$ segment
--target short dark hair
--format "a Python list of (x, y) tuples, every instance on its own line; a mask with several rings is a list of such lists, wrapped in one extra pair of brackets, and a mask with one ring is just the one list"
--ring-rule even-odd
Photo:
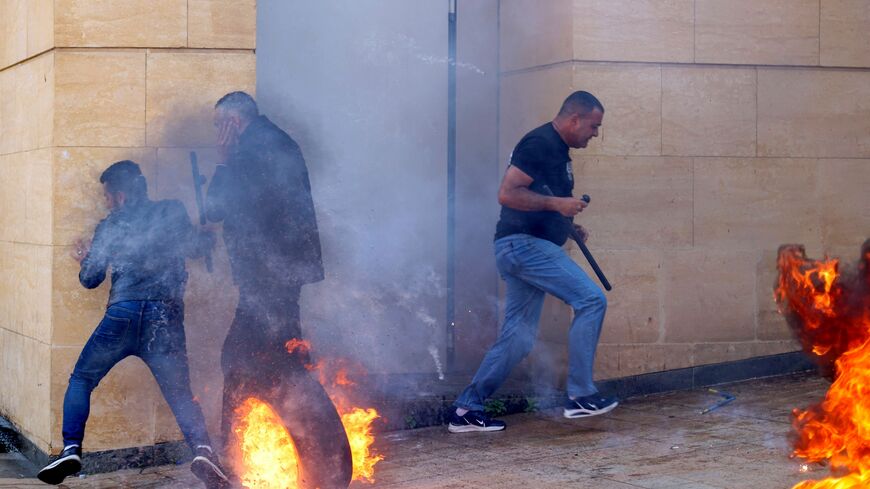
[(227, 94), (217, 101), (214, 108), (222, 108), (226, 110), (232, 110), (237, 112), (244, 117), (251, 119), (256, 118), (259, 114), (258, 106), (252, 96), (243, 91), (235, 91)]
[(106, 185), (107, 190), (112, 193), (119, 192), (123, 192), (126, 196), (132, 200), (145, 197), (147, 194), (147, 184), (145, 179), (138, 164), (130, 160), (123, 160), (114, 163), (107, 168), (100, 176), (100, 182)]
[(567, 97), (563, 103), (558, 114), (560, 116), (569, 116), (575, 114), (584, 115), (596, 109), (604, 113), (604, 109), (603, 105), (595, 96), (588, 92), (584, 91), (576, 91)]

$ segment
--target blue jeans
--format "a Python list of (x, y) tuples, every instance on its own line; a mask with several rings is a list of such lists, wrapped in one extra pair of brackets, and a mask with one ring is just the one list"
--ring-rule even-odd
[(104, 317), (90, 337), (80, 355), (72, 373), (64, 400), (62, 433), (65, 445), (76, 444), (81, 446), (90, 409), (90, 397), (93, 390), (114, 365), (131, 354), (140, 357), (150, 369), (174, 415), (187, 443), (193, 449), (198, 445), (211, 445), (200, 406), (194, 399), (190, 388), (189, 371), (183, 322), (183, 307), (180, 303), (165, 301), (126, 301), (110, 305)]
[(455, 406), (471, 410), (483, 410), (485, 400), (500, 387), (515, 366), (530, 353), (536, 339), (545, 293), (549, 293), (562, 300), (573, 308), (574, 316), (569, 333), (569, 363), (567, 383), (567, 394), (571, 398), (595, 394), (597, 390), (593, 381), (593, 363), (607, 304), (603, 292), (561, 248), (552, 242), (524, 234), (515, 234), (498, 239), (494, 243), (497, 267), (506, 284), (505, 319), (498, 340), (487, 353), (472, 381), (455, 402)]

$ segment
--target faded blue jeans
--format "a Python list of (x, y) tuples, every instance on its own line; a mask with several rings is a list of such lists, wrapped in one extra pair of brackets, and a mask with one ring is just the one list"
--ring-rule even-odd
[(193, 449), (198, 445), (210, 445), (208, 434), (200, 406), (194, 399), (190, 388), (189, 371), (183, 322), (183, 306), (177, 302), (167, 301), (125, 301), (110, 305), (101, 321), (85, 345), (73, 370), (64, 399), (62, 433), (65, 446), (76, 444), (81, 446), (90, 409), (90, 397), (93, 390), (114, 365), (130, 355), (138, 356), (149, 367), (174, 415), (188, 445)]
[(568, 337), (569, 359), (567, 393), (570, 398), (595, 394), (597, 390), (593, 382), (593, 363), (607, 304), (603, 292), (571, 258), (557, 245), (549, 241), (524, 234), (515, 234), (498, 239), (494, 243), (497, 267), (506, 284), (505, 319), (498, 339), (485, 356), (471, 383), (461, 394), (453, 405), (470, 410), (483, 410), (485, 400), (499, 388), (516, 365), (533, 349), (546, 292), (562, 300), (573, 308), (574, 316)]

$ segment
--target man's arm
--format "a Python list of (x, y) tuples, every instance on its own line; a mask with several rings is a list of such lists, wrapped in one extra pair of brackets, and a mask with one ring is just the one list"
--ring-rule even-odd
[(498, 192), (498, 200), (501, 205), (520, 211), (551, 211), (558, 212), (566, 217), (572, 217), (583, 210), (587, 205), (584, 201), (571, 197), (561, 197), (547, 196), (531, 191), (528, 187), (534, 182), (533, 178), (515, 166), (510, 164), (506, 172)]
[(211, 252), (214, 247), (215, 239), (212, 232), (203, 230), (198, 230), (191, 222), (185, 206), (182, 202), (175, 200), (168, 202), (167, 219), (169, 231), (169, 235), (180, 248), (184, 256), (188, 258), (199, 258)]
[(225, 218), (229, 186), (231, 183), (228, 175), (229, 170), (225, 164), (217, 165), (215, 173), (207, 191), (205, 206), (207, 220), (214, 222), (220, 222)]
[(107, 221), (103, 220), (98, 225), (95, 231), (92, 243), (89, 249), (84, 252), (84, 257), (81, 261), (81, 267), (79, 275), (79, 281), (85, 288), (90, 289), (98, 287), (105, 279), (110, 260), (109, 241), (107, 234)]

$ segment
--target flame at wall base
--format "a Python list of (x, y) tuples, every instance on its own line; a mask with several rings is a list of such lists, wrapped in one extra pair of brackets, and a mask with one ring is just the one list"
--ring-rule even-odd
[(816, 357), (824, 371), (834, 379), (822, 403), (805, 410), (794, 410), (795, 444), (793, 455), (814, 462), (829, 460), (835, 477), (817, 481), (812, 480), (799, 483), (793, 489), (845, 489), (870, 487), (870, 239), (862, 246), (862, 257), (852, 273), (841, 273), (838, 260), (808, 260), (801, 246), (782, 246), (777, 260), (780, 274), (775, 294), (784, 314), (799, 336), (806, 351)]

